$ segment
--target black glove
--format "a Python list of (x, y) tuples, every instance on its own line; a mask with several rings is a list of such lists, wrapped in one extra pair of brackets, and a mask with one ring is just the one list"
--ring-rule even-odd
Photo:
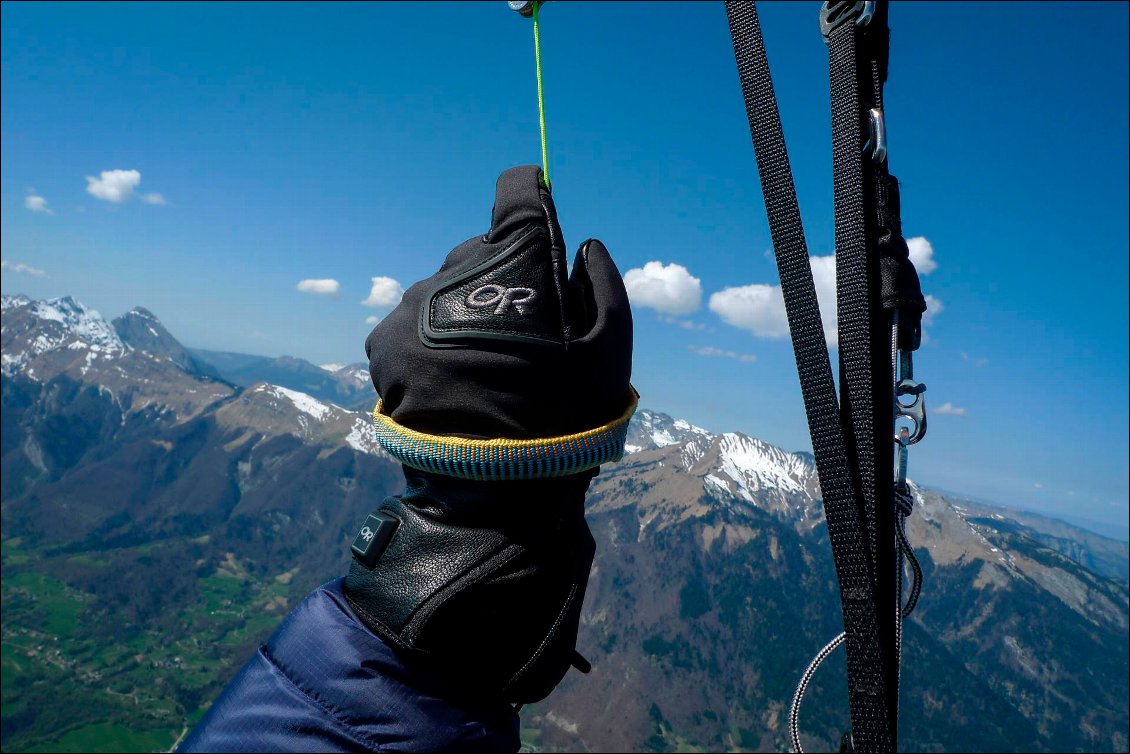
[(447, 676), (468, 693), (498, 695), (522, 704), (545, 698), (572, 665), (587, 666), (575, 651), (579, 615), (595, 546), (584, 519), (583, 496), (600, 463), (619, 459), (636, 396), (630, 385), (632, 322), (623, 280), (603, 245), (594, 239), (582, 244), (568, 277), (564, 245), (553, 202), (536, 166), (510, 169), (499, 178), (490, 232), (457, 246), (434, 276), (411, 287), (365, 342), (372, 379), (382, 399), (374, 413), (381, 446), (405, 464), (406, 492), (383, 502), (354, 543), (355, 560), (345, 583), (346, 595), (364, 622), (412, 661)]

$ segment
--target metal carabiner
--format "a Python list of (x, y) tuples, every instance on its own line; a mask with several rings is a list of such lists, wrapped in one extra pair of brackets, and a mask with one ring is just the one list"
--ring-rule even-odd
[(910, 436), (909, 431), (904, 425), (894, 439), (899, 446), (898, 451), (898, 461), (896, 479), (896, 489), (901, 490), (906, 490), (906, 485), (908, 465), (908, 443)]
[(534, 4), (540, 0), (508, 0), (508, 5), (510, 9), (518, 13), (522, 16), (526, 18), (532, 17)]
[(867, 0), (861, 4), (863, 6), (854, 24), (858, 27), (863, 27), (869, 25), (876, 11), (876, 2), (873, 0)]
[(888, 149), (884, 115), (881, 108), (870, 108), (868, 115), (868, 127), (869, 133), (868, 138), (864, 145), (863, 150), (876, 164), (881, 164), (887, 160)]
[(851, 21), (858, 27), (865, 27), (870, 23), (875, 14), (876, 8), (876, 0), (862, 0), (855, 2), (848, 0), (827, 0), (822, 5), (820, 13), (820, 25), (822, 34), (827, 42), (834, 29), (846, 22)]
[[(918, 443), (926, 436), (927, 422), (924, 395), (926, 385), (913, 379), (912, 352), (899, 350), (898, 355), (899, 373), (895, 391), (896, 420), (906, 418), (914, 423), (913, 431), (906, 430), (907, 436), (903, 437), (901, 431), (894, 439), (904, 447)], [(912, 403), (904, 404), (899, 398), (913, 396)]]

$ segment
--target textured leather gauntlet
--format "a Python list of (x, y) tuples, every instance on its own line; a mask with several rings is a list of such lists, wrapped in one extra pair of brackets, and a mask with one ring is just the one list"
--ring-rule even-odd
[(595, 547), (584, 518), (584, 493), (601, 463), (619, 459), (636, 397), (630, 386), (632, 322), (622, 278), (603, 245), (594, 239), (582, 244), (568, 275), (565, 248), (552, 200), (535, 166), (510, 169), (499, 178), (490, 232), (455, 247), (435, 276), (415, 284), (365, 341), (372, 379), (381, 399), (374, 413), (377, 435), (384, 449), (403, 463), (408, 487), (403, 495), (385, 500), (359, 534), (344, 592), (364, 622), (407, 657), (447, 676), (468, 693), (499, 695), (511, 702), (526, 703), (544, 699), (572, 665), (587, 666), (575, 651), (579, 615)]

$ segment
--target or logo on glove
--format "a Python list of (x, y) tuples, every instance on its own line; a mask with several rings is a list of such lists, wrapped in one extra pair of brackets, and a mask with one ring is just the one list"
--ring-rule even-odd
[(537, 299), (536, 292), (532, 289), (523, 287), (507, 288), (492, 284), (488, 284), (476, 289), (467, 296), (466, 303), (471, 308), (486, 308), (496, 306), (494, 315), (504, 315), (512, 305), (519, 314), (526, 314), (528, 308), (532, 308)]

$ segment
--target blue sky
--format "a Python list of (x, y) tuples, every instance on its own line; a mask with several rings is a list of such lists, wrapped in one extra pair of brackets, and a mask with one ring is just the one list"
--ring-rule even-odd
[[(361, 361), (363, 340), (381, 309), (363, 306), (376, 276), (408, 284), (431, 273), (454, 244), (486, 229), (496, 175), (508, 166), (539, 161), (530, 25), (499, 2), (461, 4), (3, 4), (0, 196), (4, 294), (73, 295), (110, 317), (144, 304), (189, 346), (306, 358), (316, 363)], [(1127, 536), (1128, 4), (1015, 4), (893, 3), (891, 72), (886, 101), (892, 169), (902, 180), (904, 229), (936, 265), (923, 287), (941, 305), (915, 364), (932, 408), (929, 438), (912, 453), (910, 474), (920, 482), (1008, 504), (1089, 519), (1118, 536)], [(624, 272), (637, 269), (635, 380), (646, 404), (717, 431), (740, 430), (792, 449), (809, 447), (795, 368), (771, 306), (759, 308), (734, 290), (777, 280), (722, 4), (554, 3), (543, 11), (543, 48), (553, 189), (568, 242), (602, 237)], [(761, 14), (812, 255), (831, 255), (833, 231), (826, 51), (818, 32), (815, 3), (762, 5)], [(337, 296), (298, 291), (307, 279), (338, 281)]]

